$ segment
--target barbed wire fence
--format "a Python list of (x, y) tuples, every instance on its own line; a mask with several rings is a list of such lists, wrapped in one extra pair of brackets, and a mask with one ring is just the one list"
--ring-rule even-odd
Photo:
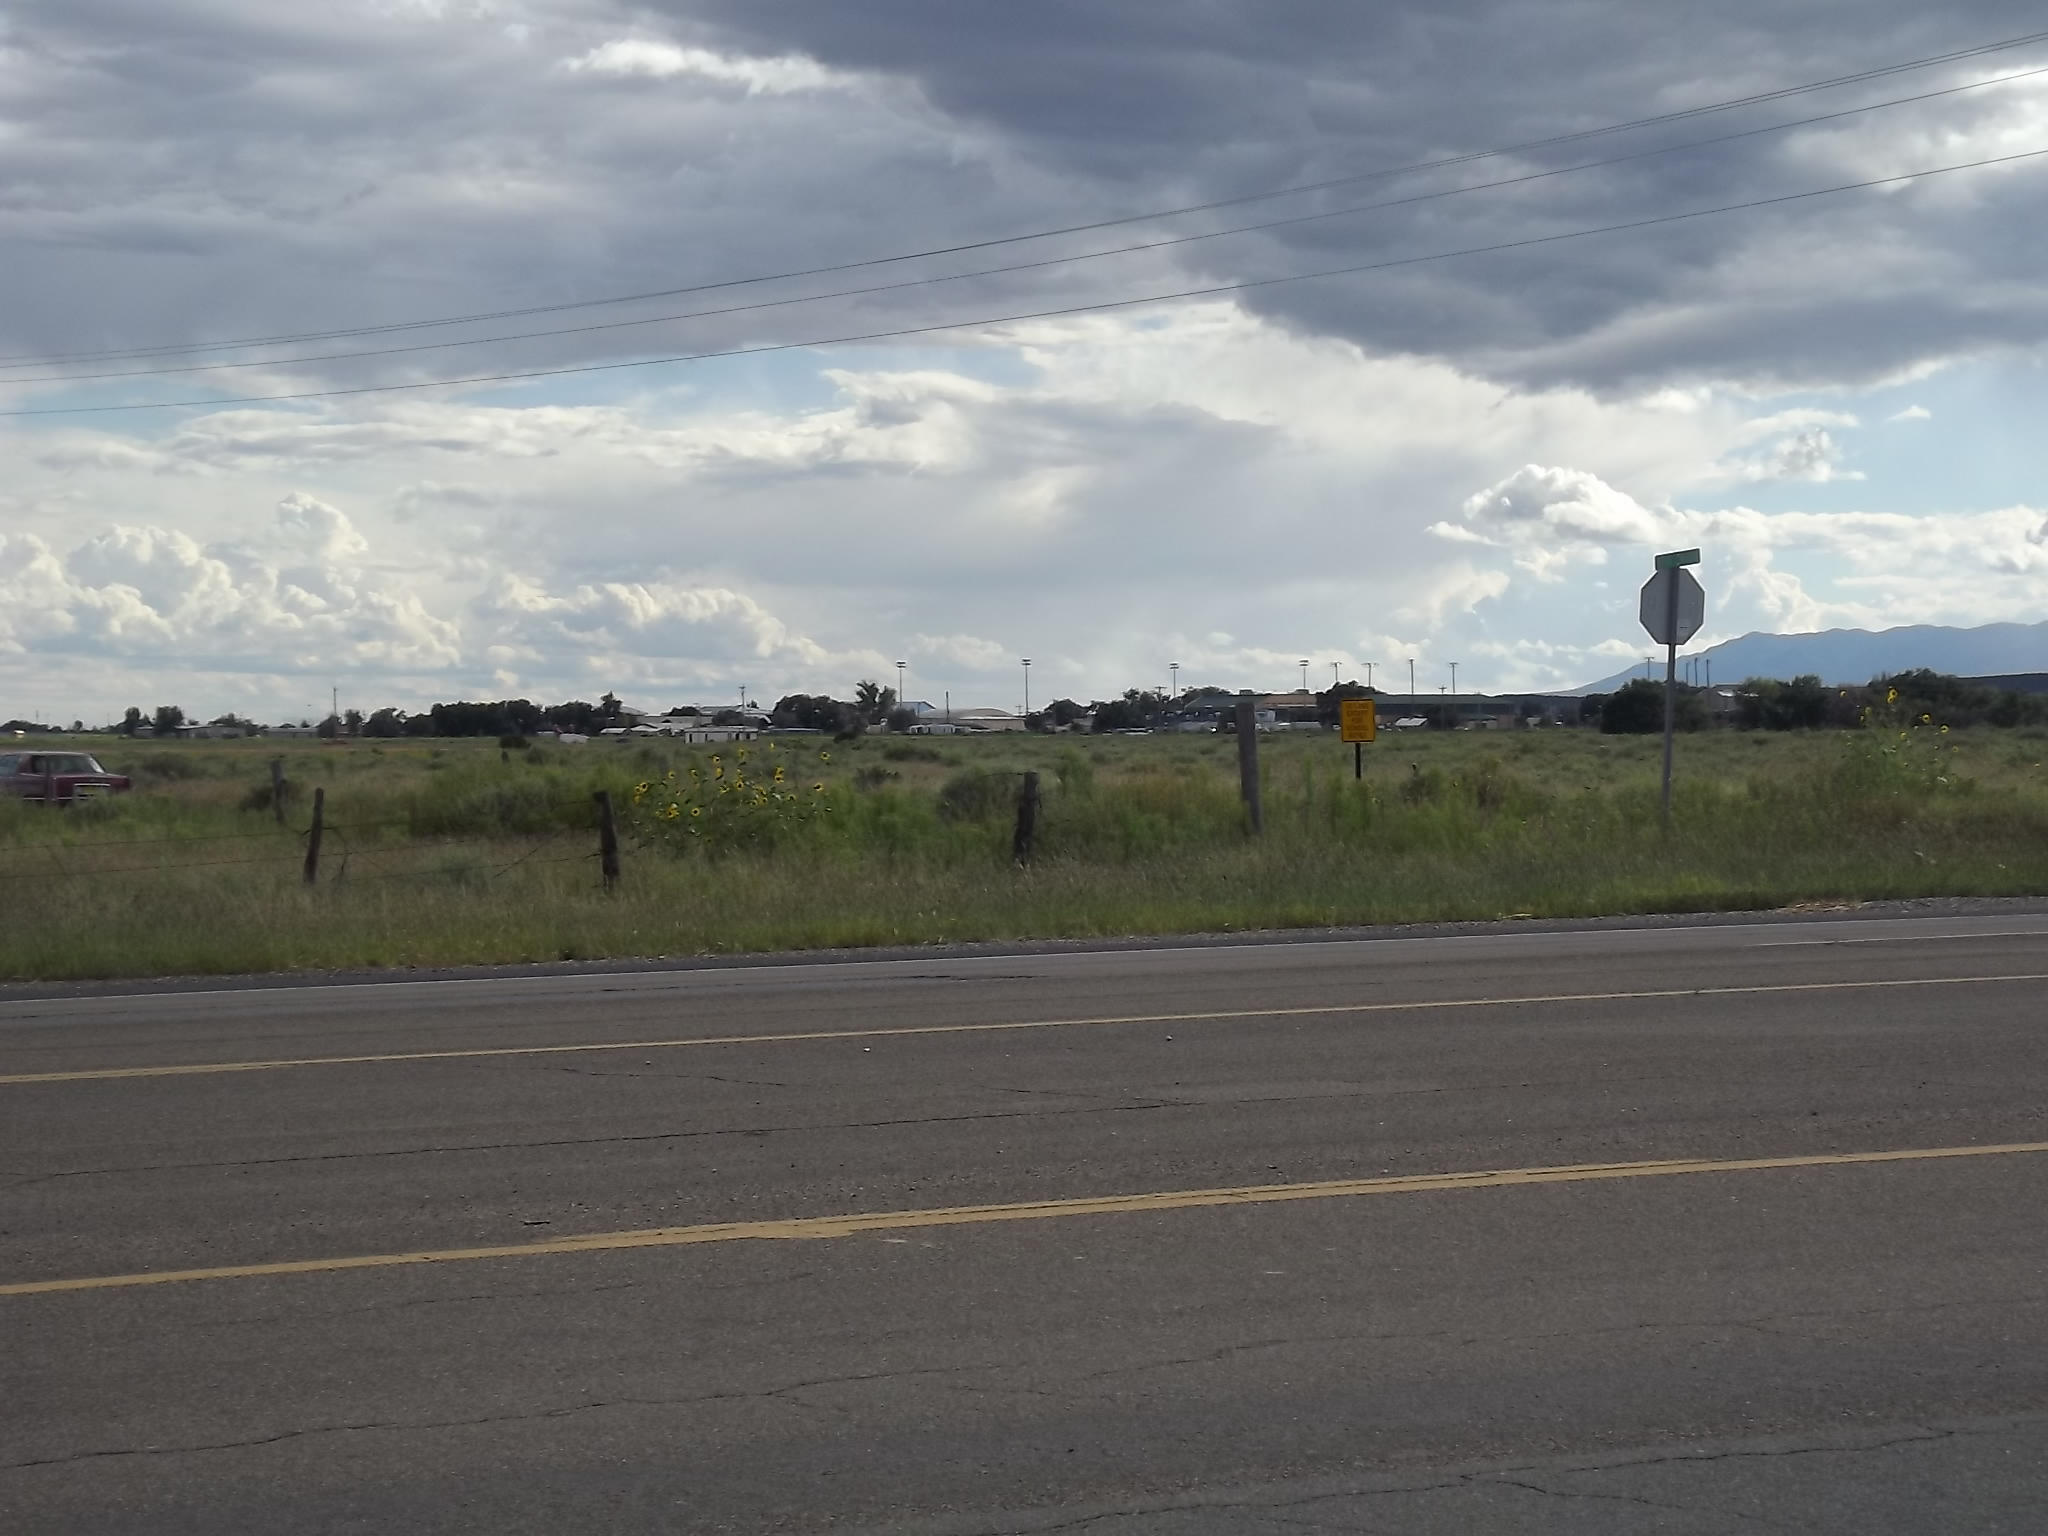
[[(421, 818), (411, 815), (362, 820), (326, 821), (324, 791), (316, 798), (313, 819), (304, 827), (109, 838), (81, 837), (0, 842), (0, 883), (177, 874), (188, 870), (300, 865), (304, 885), (333, 888), (391, 881), (495, 881), (522, 870), (573, 863), (594, 864), (603, 890), (616, 889), (621, 871), (620, 839), (608, 791), (558, 802), (543, 811), (561, 824), (542, 832), (430, 833), (394, 841), (375, 836), (395, 828), (416, 829)], [(391, 860), (450, 854), (466, 848), (491, 850), (489, 857), (462, 864), (439, 863), (429, 868), (390, 869), (378, 867)], [(272, 843), (273, 851), (223, 858), (191, 858), (192, 852), (254, 843)], [(585, 851), (557, 851), (575, 835), (571, 823), (588, 817)], [(104, 863), (98, 856), (109, 849), (127, 852), (131, 862)], [(507, 843), (526, 845), (507, 859)], [(154, 848), (169, 858), (134, 852)], [(49, 814), (63, 814), (66, 807), (52, 806)]]

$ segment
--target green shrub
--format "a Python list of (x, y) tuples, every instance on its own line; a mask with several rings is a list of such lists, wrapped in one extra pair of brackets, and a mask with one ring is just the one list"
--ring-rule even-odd
[[(739, 745), (730, 752), (693, 755), (677, 767), (633, 785), (626, 800), (626, 825), (642, 843), (680, 853), (693, 849), (717, 854), (745, 848), (769, 848), (794, 839), (833, 811), (833, 800), (822, 778), (805, 783), (800, 772), (810, 766), (806, 759), (773, 743), (757, 751)], [(894, 777), (887, 769), (862, 769)]]
[(967, 768), (950, 775), (942, 785), (938, 797), (938, 812), (943, 819), (959, 822), (981, 822), (1008, 816), (1013, 811), (1018, 791), (1016, 775), (977, 768)]

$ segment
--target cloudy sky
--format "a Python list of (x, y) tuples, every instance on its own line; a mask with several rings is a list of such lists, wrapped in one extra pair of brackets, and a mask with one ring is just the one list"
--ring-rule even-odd
[(912, 696), (1015, 706), (1027, 655), (1034, 701), (1182, 681), (1271, 688), (1342, 673), (1474, 688), (1573, 686), (1643, 654), (1633, 595), (1656, 548), (1704, 545), (1710, 642), (1750, 631), (2042, 618), (2048, 584), (2047, 371), (2048, 107), (2048, 40), (1957, 56), (2048, 28), (2038, 5), (1500, 0), (1033, 0), (11, 0), (0, 35), (0, 715), (100, 719), (130, 703), (272, 718), (463, 696), (622, 697), (650, 705), (850, 688), (907, 661)]

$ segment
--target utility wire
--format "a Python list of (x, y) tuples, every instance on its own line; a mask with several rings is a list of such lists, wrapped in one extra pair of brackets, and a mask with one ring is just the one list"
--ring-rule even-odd
[(1579, 173), (1774, 134), (2048, 74), (2048, 65), (1994, 78), (1787, 121), (1498, 179), (1384, 200), (1078, 253), (971, 270), (721, 307), (560, 328), (289, 357), (220, 362), (182, 363), (164, 367), (20, 377), (5, 382), (25, 385), (178, 375), (258, 368), (289, 368), (315, 363), (372, 359), (450, 349), (608, 332), (811, 304), (1043, 269), (1323, 221), (1533, 183)]
[(0, 419), (281, 403), (489, 383), (516, 382), (883, 341), (1038, 320), (1106, 312), (1180, 300), (1206, 298), (1300, 282), (1400, 268), (1461, 257), (1489, 254), (1636, 230), (1904, 183), (1919, 179), (2035, 159), (2048, 154), (2045, 148), (1820, 188), (1576, 230), (1314, 271), (1168, 291), (1134, 297), (859, 333), (674, 355), (396, 383), (339, 387), (259, 395), (119, 404), (18, 408), (0, 411)]
[(2006, 51), (2048, 40), (2048, 30), (1623, 122), (1398, 166), (1129, 215), (865, 259), (599, 298), (337, 329), (239, 338), (223, 341), (44, 355), (0, 357), (0, 368), (47, 366), (341, 339), (609, 306), (858, 270), (1148, 222), (1439, 169), (1668, 124)]

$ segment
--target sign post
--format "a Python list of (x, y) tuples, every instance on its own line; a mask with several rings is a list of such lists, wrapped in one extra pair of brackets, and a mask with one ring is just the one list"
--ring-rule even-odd
[(1693, 637), (1704, 623), (1705, 593), (1697, 581), (1685, 567), (1701, 562), (1701, 550), (1695, 549), (1657, 554), (1655, 575), (1641, 588), (1639, 615), (1642, 623), (1653, 639), (1667, 648), (1667, 671), (1665, 683), (1661, 814), (1666, 831), (1670, 827), (1673, 755), (1675, 727), (1676, 647)]
[(1376, 741), (1376, 702), (1372, 699), (1347, 698), (1339, 701), (1339, 718), (1341, 741), (1354, 745), (1354, 777), (1362, 780), (1363, 744)]

